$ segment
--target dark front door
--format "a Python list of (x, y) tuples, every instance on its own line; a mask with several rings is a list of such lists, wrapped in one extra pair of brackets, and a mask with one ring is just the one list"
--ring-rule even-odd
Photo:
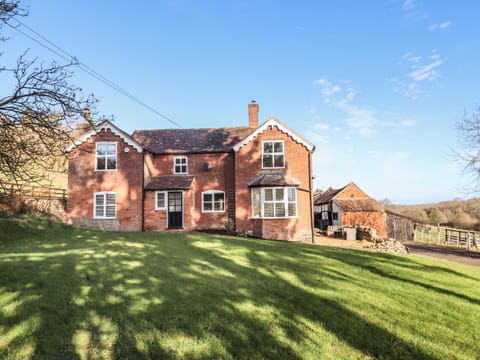
[(168, 229), (183, 228), (183, 209), (182, 192), (168, 192)]

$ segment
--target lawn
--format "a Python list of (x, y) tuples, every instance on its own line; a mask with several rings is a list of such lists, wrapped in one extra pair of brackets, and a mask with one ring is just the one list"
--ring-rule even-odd
[(393, 255), (280, 242), (199, 234), (161, 233), (117, 233), (80, 230), (46, 220), (0, 219), (0, 359), (124, 359), (195, 358), (358, 359), (380, 358), (393, 359), (478, 359), (480, 352), (480, 269), (411, 255)]

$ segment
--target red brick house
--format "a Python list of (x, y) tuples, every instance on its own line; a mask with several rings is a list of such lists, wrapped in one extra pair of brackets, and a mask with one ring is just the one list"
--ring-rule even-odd
[(328, 226), (338, 227), (363, 226), (367, 226), (376, 229), (378, 235), (384, 238), (387, 234), (386, 225), (386, 214), (383, 204), (370, 197), (354, 183), (350, 183), (339, 189), (330, 188), (314, 199), (315, 225), (322, 230), (326, 230)]
[(160, 231), (172, 229), (181, 229), (187, 231), (201, 229), (223, 229), (227, 223), (234, 224), (236, 231), (263, 238), (302, 241), (311, 241), (313, 236), (312, 157), (315, 146), (273, 117), (258, 126), (258, 103), (252, 102), (249, 106), (249, 126), (224, 128), (139, 130), (129, 135), (110, 122), (105, 121), (82, 137), (68, 148), (69, 166), (67, 215), (72, 224), (82, 227), (117, 230), (140, 231)]

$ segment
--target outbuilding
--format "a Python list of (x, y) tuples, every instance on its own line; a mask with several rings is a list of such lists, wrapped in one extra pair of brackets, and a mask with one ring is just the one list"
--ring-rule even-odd
[(321, 230), (326, 231), (330, 225), (334, 230), (346, 227), (366, 226), (376, 230), (378, 236), (384, 237), (387, 235), (386, 226), (386, 214), (383, 204), (370, 197), (353, 182), (351, 182), (344, 187), (337, 189), (330, 188), (320, 195), (316, 196), (314, 200), (315, 226)]

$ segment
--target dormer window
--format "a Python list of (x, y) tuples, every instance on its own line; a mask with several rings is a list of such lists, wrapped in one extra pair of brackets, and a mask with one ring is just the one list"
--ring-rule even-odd
[(281, 139), (277, 141), (262, 141), (262, 167), (266, 169), (269, 168), (285, 168), (284, 153), (284, 143)]
[(117, 142), (96, 142), (95, 165), (95, 170), (100, 171), (117, 170)]
[(174, 158), (174, 174), (188, 174), (188, 158), (185, 156), (178, 156)]

